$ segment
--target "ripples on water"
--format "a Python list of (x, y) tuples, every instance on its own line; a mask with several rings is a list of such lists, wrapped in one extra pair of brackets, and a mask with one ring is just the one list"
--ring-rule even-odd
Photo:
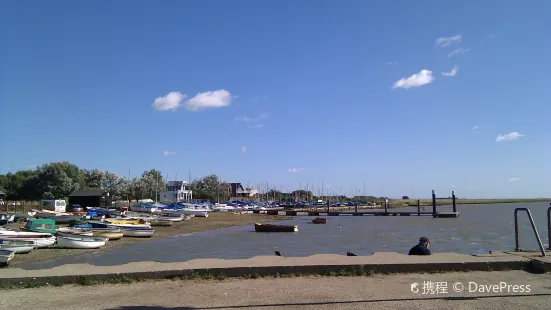
[[(26, 268), (43, 268), (69, 263), (89, 263), (97, 265), (111, 265), (122, 264), (134, 261), (148, 261), (171, 262), (202, 258), (246, 258), (259, 255), (273, 255), (274, 251), (279, 251), (285, 256), (306, 256), (323, 253), (345, 254), (349, 250), (359, 255), (368, 255), (374, 252), (387, 251), (406, 253), (417, 241), (420, 236), (427, 236), (431, 241), (431, 251), (436, 252), (450, 252), (470, 254), (479, 253), (486, 253), (490, 250), (514, 250), (514, 233), (513, 210), (518, 207), (528, 207), (531, 211), (543, 242), (547, 246), (547, 227), (546, 217), (547, 203), (522, 204), (459, 205), (460, 219), (437, 219), (426, 216), (411, 216), (407, 217), (393, 216), (378, 217), (370, 216), (356, 217), (350, 216), (328, 217), (328, 223), (321, 225), (310, 224), (313, 217), (298, 217), (281, 223), (292, 225), (299, 225), (299, 233), (256, 233), (253, 226), (235, 227), (207, 232), (181, 235), (153, 241), (140, 243), (98, 254), (86, 254), (62, 258), (51, 262), (25, 265)], [(520, 213), (519, 218), (520, 242), (523, 249), (538, 249), (530, 224), (525, 214)], [(439, 207), (438, 211), (451, 211), (451, 206)], [(416, 209), (404, 208), (403, 211), (416, 211)]]

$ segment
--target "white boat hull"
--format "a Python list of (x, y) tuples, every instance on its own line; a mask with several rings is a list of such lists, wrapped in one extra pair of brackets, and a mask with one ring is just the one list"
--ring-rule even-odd
[(10, 262), (13, 258), (15, 254), (15, 252), (7, 250), (0, 250), (0, 266), (8, 266)]
[(134, 212), (140, 212), (153, 213), (157, 213), (161, 211), (156, 207), (153, 207), (149, 208), (137, 206), (130, 206), (130, 210)]
[(106, 241), (104, 240), (107, 238), (91, 237), (64, 237), (60, 236), (57, 240), (57, 246), (60, 248), (84, 249), (92, 249), (99, 248), (105, 245)]
[(154, 233), (154, 230), (152, 229), (124, 229), (122, 230), (124, 238), (125, 237), (140, 237), (145, 238), (152, 237)]
[(23, 246), (15, 245), (11, 245), (7, 244), (7, 245), (0, 244), (0, 250), (5, 250), (12, 251), (17, 254), (23, 254), (31, 252), (34, 248), (34, 245), (21, 245)]

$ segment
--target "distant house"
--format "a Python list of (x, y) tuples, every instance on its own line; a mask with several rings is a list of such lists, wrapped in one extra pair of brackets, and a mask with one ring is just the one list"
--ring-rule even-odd
[(191, 202), (193, 198), (193, 191), (186, 187), (187, 181), (169, 181), (167, 184), (167, 190), (159, 193), (160, 201), (167, 202)]
[(108, 191), (104, 190), (77, 190), (69, 195), (69, 204), (78, 204), (84, 207), (112, 207), (112, 197)]
[(251, 197), (259, 193), (257, 192), (259, 191), (252, 189), (244, 189), (241, 183), (230, 183), (232, 193), (232, 197)]

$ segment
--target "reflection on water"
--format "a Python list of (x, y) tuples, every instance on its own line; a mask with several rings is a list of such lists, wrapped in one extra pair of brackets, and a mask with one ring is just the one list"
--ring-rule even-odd
[[(281, 223), (299, 225), (299, 233), (255, 233), (253, 225), (245, 227), (235, 227), (208, 232), (182, 235), (132, 245), (122, 248), (116, 248), (104, 253), (71, 256), (47, 262), (17, 266), (28, 269), (48, 268), (70, 263), (89, 263), (95, 265), (115, 265), (139, 261), (175, 262), (201, 258), (247, 258), (259, 255), (272, 255), (276, 249), (286, 256), (306, 256), (323, 253), (345, 254), (349, 250), (359, 255), (368, 255), (373, 252), (389, 251), (403, 253), (407, 253), (420, 236), (427, 236), (431, 241), (431, 251), (436, 252), (451, 252), (471, 254), (478, 253), (486, 253), (490, 250), (512, 250), (514, 246), (514, 231), (513, 212), (516, 207), (528, 207), (531, 211), (543, 242), (547, 248), (547, 229), (546, 212), (549, 205), (545, 203), (522, 204), (459, 205), (460, 219), (437, 219), (426, 216), (398, 216), (376, 217), (372, 216), (356, 217), (350, 216), (328, 217), (328, 223), (323, 225), (310, 224), (313, 217), (299, 216)], [(530, 224), (525, 214), (519, 213), (520, 244), (523, 249), (538, 249)], [(438, 211), (451, 211), (451, 207), (438, 207)], [(415, 211), (415, 208), (404, 208), (403, 211)]]

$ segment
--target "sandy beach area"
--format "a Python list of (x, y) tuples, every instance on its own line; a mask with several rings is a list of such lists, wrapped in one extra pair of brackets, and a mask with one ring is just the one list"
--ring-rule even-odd
[[(175, 222), (172, 226), (164, 227), (153, 227), (155, 230), (154, 236), (150, 238), (140, 238), (124, 237), (118, 240), (108, 241), (105, 246), (99, 249), (59, 249), (54, 246), (49, 248), (40, 249), (36, 249), (27, 254), (17, 254), (11, 262), (11, 266), (42, 261), (50, 260), (67, 256), (93, 252), (96, 253), (104, 252), (114, 248), (127, 246), (136, 243), (149, 241), (177, 235), (208, 231), (235, 226), (253, 225), (255, 223), (265, 223), (291, 219), (292, 217), (257, 214), (235, 214), (227, 212), (213, 212), (206, 218), (196, 217), (187, 221)], [(19, 223), (7, 225), (12, 228), (24, 226), (24, 223)]]

